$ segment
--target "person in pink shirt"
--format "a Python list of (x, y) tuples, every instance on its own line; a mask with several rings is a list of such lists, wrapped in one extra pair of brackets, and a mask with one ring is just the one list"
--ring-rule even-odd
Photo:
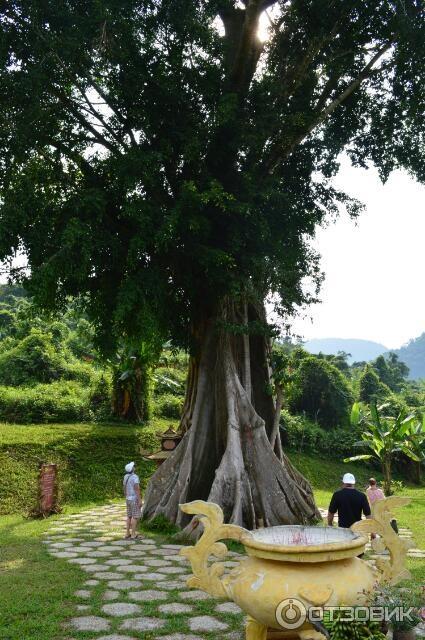
[(369, 486), (366, 490), (367, 497), (371, 506), (377, 501), (386, 498), (383, 492), (377, 485), (376, 479), (370, 477), (369, 482)]
[[(371, 506), (377, 501), (386, 498), (383, 492), (377, 485), (376, 478), (369, 478), (369, 485), (366, 491), (367, 497)], [(376, 534), (371, 532), (371, 538), (372, 540), (376, 538)]]

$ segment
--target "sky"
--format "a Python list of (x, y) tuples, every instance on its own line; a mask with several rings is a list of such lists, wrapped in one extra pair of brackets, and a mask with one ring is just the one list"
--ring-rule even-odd
[(391, 349), (395, 349), (425, 331), (425, 186), (419, 184), (403, 171), (395, 171), (383, 186), (374, 167), (367, 170), (351, 167), (348, 158), (343, 158), (340, 171), (334, 180), (337, 185), (363, 202), (367, 208), (354, 222), (345, 214), (334, 224), (318, 230), (313, 245), (322, 256), (321, 265), (326, 277), (320, 293), (322, 303), (309, 307), (306, 318), (297, 318), (291, 328), (306, 340), (313, 338), (358, 338), (376, 341)]

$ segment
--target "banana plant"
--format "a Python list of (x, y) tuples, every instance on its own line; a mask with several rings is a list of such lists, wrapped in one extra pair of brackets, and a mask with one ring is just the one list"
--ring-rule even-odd
[(383, 488), (385, 495), (391, 495), (392, 465), (394, 454), (401, 452), (411, 459), (417, 462), (420, 460), (409, 438), (409, 434), (417, 422), (417, 417), (413, 414), (406, 415), (406, 411), (402, 411), (395, 417), (385, 415), (385, 411), (389, 405), (385, 404), (379, 406), (372, 402), (366, 410), (360, 403), (355, 403), (352, 408), (351, 417), (351, 425), (356, 426), (361, 425), (364, 429), (361, 435), (361, 441), (354, 444), (369, 449), (369, 453), (362, 454), (344, 459), (344, 462), (350, 462), (375, 459), (380, 463), (384, 479)]
[(422, 469), (425, 462), (425, 414), (423, 414), (418, 416), (416, 422), (411, 425), (406, 435), (406, 439), (410, 448), (417, 457), (417, 465), (416, 467), (417, 471), (416, 480), (419, 485), (422, 481)]

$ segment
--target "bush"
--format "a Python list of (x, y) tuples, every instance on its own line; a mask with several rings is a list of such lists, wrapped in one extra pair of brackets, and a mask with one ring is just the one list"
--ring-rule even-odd
[(183, 398), (170, 395), (165, 395), (157, 399), (155, 407), (155, 414), (162, 417), (166, 418), (170, 418), (179, 419), (181, 415), (183, 406)]
[(184, 396), (186, 379), (187, 377), (187, 372), (177, 369), (173, 369), (166, 367), (159, 367), (155, 370), (154, 377), (155, 383), (154, 392), (155, 396), (169, 395), (180, 396)]
[(284, 409), (281, 414), (280, 426), (283, 443), (290, 449), (301, 452), (305, 451), (324, 454), (327, 458), (340, 459), (353, 455), (357, 450), (355, 443), (360, 440), (360, 433), (356, 428), (350, 427), (342, 427), (332, 430), (326, 430), (302, 416), (294, 416)]
[(292, 413), (301, 413), (326, 428), (338, 425), (348, 424), (350, 410), (353, 403), (353, 396), (347, 380), (341, 372), (336, 367), (325, 360), (314, 356), (309, 356), (301, 359), (289, 387), (289, 407)]
[(61, 381), (48, 384), (40, 384), (30, 387), (0, 387), (0, 420), (7, 422), (18, 423), (63, 422), (73, 422), (87, 420), (93, 417), (89, 404), (89, 388), (84, 387), (77, 382), (65, 381)]
[(111, 417), (112, 411), (111, 401), (112, 389), (111, 381), (102, 374), (99, 379), (92, 385), (89, 395), (89, 405), (93, 414), (97, 420), (105, 420)]
[(86, 364), (78, 362), (67, 349), (60, 349), (55, 342), (54, 336), (49, 333), (44, 333), (38, 329), (33, 329), (30, 334), (20, 341), (11, 343), (9, 350), (2, 349), (0, 356), (0, 382), (5, 385), (16, 386), (54, 382), (60, 379), (77, 380), (88, 386), (93, 378), (93, 368)]
[(359, 380), (359, 400), (368, 404), (374, 401), (379, 401), (391, 394), (391, 390), (385, 384), (381, 382), (376, 372), (367, 364)]

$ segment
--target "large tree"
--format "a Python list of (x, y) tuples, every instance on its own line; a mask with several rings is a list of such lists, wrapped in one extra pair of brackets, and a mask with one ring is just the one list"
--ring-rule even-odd
[[(353, 215), (359, 206), (330, 184), (343, 149), (357, 166), (374, 162), (384, 180), (395, 167), (403, 167), (423, 180), (425, 26), (423, 5), (415, 0), (160, 0), (10, 0), (1, 10), (0, 182), (0, 259), (23, 250), (28, 260), (27, 286), (41, 306), (60, 308), (69, 296), (80, 296), (96, 327), (99, 344), (107, 352), (121, 336), (148, 339), (154, 333), (189, 349), (192, 354), (182, 426), (187, 433), (177, 450), (152, 478), (146, 496), (145, 517), (161, 513), (180, 524), (187, 523), (178, 504), (199, 497), (220, 503), (228, 520), (250, 526), (311, 521), (317, 514), (310, 486), (283, 455), (276, 432), (268, 364), (270, 335), (263, 304), (269, 295), (283, 317), (308, 299), (301, 288), (304, 276), (320, 284), (318, 262), (307, 244), (316, 227), (345, 204)], [(264, 43), (257, 36), (261, 19), (270, 22)]]

